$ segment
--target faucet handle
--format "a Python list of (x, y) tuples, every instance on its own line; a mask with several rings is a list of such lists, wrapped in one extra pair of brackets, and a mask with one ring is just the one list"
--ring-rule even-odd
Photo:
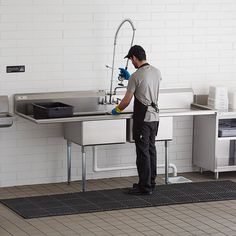
[(122, 100), (120, 98), (116, 98), (116, 99), (115, 103), (118, 104), (120, 104), (118, 103)]
[(98, 104), (103, 105), (104, 103), (104, 98), (102, 98), (100, 97), (98, 101)]
[(98, 101), (98, 104), (102, 105), (106, 105), (107, 103), (107, 96), (105, 95), (104, 97), (100, 97)]
[(120, 101), (122, 100), (119, 98), (112, 98), (112, 100), (111, 104), (117, 104), (118, 106), (119, 102)]
[(111, 105), (112, 104), (117, 104), (116, 100), (113, 98), (112, 99)]

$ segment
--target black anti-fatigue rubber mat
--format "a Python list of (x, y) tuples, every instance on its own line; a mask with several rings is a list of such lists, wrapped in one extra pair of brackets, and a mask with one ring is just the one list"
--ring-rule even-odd
[(127, 194), (127, 189), (117, 189), (94, 191), (61, 194), (42, 196), (7, 199), (0, 200), (0, 202), (18, 214), (27, 219), (33, 218), (74, 214), (86, 213), (122, 209), (149, 207), (174, 204), (194, 203), (211, 201), (232, 200), (236, 200), (236, 183), (229, 181), (211, 181), (207, 182), (185, 183), (180, 184), (158, 185), (152, 195), (140, 195), (136, 196)]

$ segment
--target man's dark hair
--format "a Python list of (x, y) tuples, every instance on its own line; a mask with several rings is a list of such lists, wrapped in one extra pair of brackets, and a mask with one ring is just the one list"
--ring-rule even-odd
[(146, 55), (145, 51), (142, 47), (138, 45), (135, 45), (131, 47), (128, 53), (125, 57), (126, 58), (132, 58), (130, 57), (135, 56), (138, 60), (143, 61), (141, 60), (146, 60)]

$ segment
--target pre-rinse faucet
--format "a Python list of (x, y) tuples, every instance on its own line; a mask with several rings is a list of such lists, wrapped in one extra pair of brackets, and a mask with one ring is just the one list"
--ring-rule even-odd
[[(111, 80), (109, 96), (109, 101), (110, 105), (112, 103), (113, 87), (113, 79), (114, 71), (115, 55), (116, 45), (118, 33), (123, 24), (126, 22), (130, 23), (131, 27), (132, 27), (133, 33), (130, 47), (132, 47), (134, 39), (135, 34), (135, 30), (136, 30), (134, 26), (132, 21), (128, 18), (127, 18), (125, 19), (124, 19), (118, 27), (117, 32), (116, 30), (114, 41), (113, 54), (112, 65), (111, 70), (112, 68), (111, 76)], [(127, 60), (125, 68), (126, 70), (128, 67), (129, 58), (127, 58)]]

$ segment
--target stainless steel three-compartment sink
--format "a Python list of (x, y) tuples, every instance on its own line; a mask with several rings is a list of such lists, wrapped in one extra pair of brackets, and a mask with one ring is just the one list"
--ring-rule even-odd
[[(85, 146), (94, 146), (98, 145), (123, 143), (127, 142), (132, 142), (132, 114), (133, 104), (131, 103), (122, 114), (115, 116), (110, 114), (111, 110), (115, 107), (119, 99), (124, 96), (124, 92), (115, 94), (113, 104), (107, 104), (108, 99), (106, 98), (107, 94), (104, 90), (97, 91), (78, 91), (60, 92), (42, 93), (20, 94), (16, 94), (14, 98), (15, 104), (15, 113), (38, 124), (44, 124), (63, 123), (64, 137), (67, 141), (68, 184), (71, 179), (71, 143), (75, 143), (81, 146), (82, 154), (82, 190), (85, 191), (86, 187), (86, 169)], [(200, 110), (191, 105), (193, 102), (193, 92), (191, 88), (179, 88), (175, 89), (164, 89), (160, 90), (159, 102), (160, 116), (160, 122), (158, 135), (156, 141), (165, 141), (165, 182), (169, 184), (168, 177), (168, 169), (169, 165), (168, 158), (167, 141), (172, 140), (173, 136), (173, 117), (179, 116), (211, 115), (215, 113), (213, 110)], [(60, 118), (35, 119), (32, 104), (42, 102), (60, 102), (74, 107), (73, 116)]]

